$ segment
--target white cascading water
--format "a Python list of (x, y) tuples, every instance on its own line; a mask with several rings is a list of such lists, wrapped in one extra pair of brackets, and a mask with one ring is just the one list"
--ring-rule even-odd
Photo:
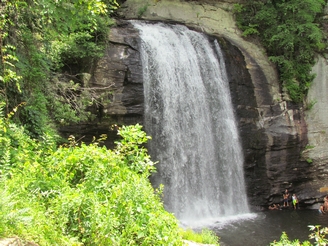
[(150, 24), (139, 22), (133, 22), (134, 26), (140, 31), (144, 83), (145, 103), (145, 130), (152, 138), (148, 147), (152, 159), (159, 162), (157, 166), (157, 173), (151, 178), (154, 186), (164, 185), (164, 204), (166, 209), (174, 214), (182, 223), (189, 224), (205, 220), (210, 220), (242, 214), (249, 213), (248, 205), (245, 190), (243, 170), (243, 156), (232, 106), (224, 61), (219, 44), (215, 39), (211, 41), (204, 35), (180, 25)]

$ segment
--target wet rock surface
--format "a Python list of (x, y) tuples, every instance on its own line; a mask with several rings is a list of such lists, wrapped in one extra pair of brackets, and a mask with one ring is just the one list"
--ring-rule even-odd
[[(108, 38), (110, 43), (104, 57), (98, 61), (89, 81), (89, 85), (95, 88), (108, 88), (107, 97), (110, 102), (104, 102), (102, 108), (90, 109), (99, 116), (95, 121), (73, 126), (63, 127), (62, 132), (67, 135), (76, 133), (86, 136), (86, 140), (104, 133), (110, 134), (107, 145), (111, 147), (113, 141), (116, 137), (116, 131), (111, 128), (111, 124), (130, 124), (143, 123), (143, 113), (144, 109), (142, 67), (140, 58), (138, 33), (127, 20), (138, 19), (182, 24), (194, 29), (205, 33), (218, 40), (224, 52), (232, 98), (238, 123), (245, 159), (245, 172), (247, 192), (250, 204), (256, 206), (269, 204), (281, 201), (283, 191), (287, 188), (292, 193), (297, 193), (300, 200), (300, 205), (308, 206), (319, 201), (328, 191), (325, 183), (328, 173), (327, 163), (328, 155), (325, 150), (328, 142), (326, 134), (328, 124), (324, 117), (318, 118), (322, 113), (327, 102), (322, 102), (309, 111), (305, 111), (302, 105), (292, 104), (279, 85), (277, 74), (274, 66), (268, 60), (262, 47), (255, 41), (243, 39), (235, 24), (232, 11), (232, 4), (239, 1), (188, 1), (168, 0), (154, 1), (126, 0), (122, 6), (116, 26), (112, 27)], [(317, 70), (320, 74), (327, 66), (325, 59)], [(318, 77), (317, 85), (322, 85), (322, 80), (328, 81), (327, 75)], [(313, 144), (314, 148), (305, 150), (308, 143)], [(325, 87), (318, 91), (328, 92)], [(147, 5), (143, 12), (140, 11)]]

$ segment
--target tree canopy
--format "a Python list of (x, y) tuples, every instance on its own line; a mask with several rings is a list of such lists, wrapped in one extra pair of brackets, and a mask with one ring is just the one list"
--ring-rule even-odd
[[(116, 0), (55, 0), (3, 0), (0, 4), (0, 100), (6, 102), (6, 109), (7, 113), (21, 103), (25, 104), (15, 116), (17, 122), (21, 122), (32, 137), (40, 137), (44, 131), (52, 131), (56, 128), (52, 124), (85, 120), (91, 116), (83, 109), (91, 103), (83, 89), (83, 85), (77, 76), (84, 72), (89, 72), (92, 61), (102, 55), (106, 42), (106, 36), (112, 23), (111, 15), (118, 7)], [(64, 81), (60, 73), (69, 73), (73, 79)]]
[(325, 0), (256, 0), (254, 1), (249, 1), (243, 5), (235, 5), (236, 16), (239, 27), (243, 30), (245, 36), (255, 35), (259, 37), (269, 56), (269, 59), (277, 65), (282, 85), (287, 91), (291, 99), (297, 103), (302, 102), (307, 93), (309, 87), (315, 76), (311, 71), (315, 61), (315, 56), (316, 52), (321, 52), (326, 46), (323, 31), (320, 24), (324, 23), (322, 17), (325, 4)]

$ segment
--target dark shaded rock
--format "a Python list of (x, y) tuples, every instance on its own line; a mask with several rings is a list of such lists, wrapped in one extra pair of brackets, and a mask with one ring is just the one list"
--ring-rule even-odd
[(252, 64), (253, 77), (247, 67), (245, 53), (247, 57), (247, 52), (242, 52), (241, 48), (221, 38), (221, 45), (224, 49), (226, 65), (228, 74), (231, 93), (239, 128), (245, 159), (245, 178), (249, 200), (252, 205), (264, 205), (277, 200), (282, 199), (282, 193), (285, 188), (300, 192), (297, 187), (301, 182), (308, 181), (308, 176), (306, 170), (307, 164), (300, 161), (300, 156), (302, 149), (307, 145), (307, 129), (302, 110), (296, 105), (282, 101), (280, 102), (274, 100), (269, 88), (267, 78), (258, 64), (250, 55), (248, 58)]
[(98, 138), (101, 134), (108, 134), (108, 140), (104, 143), (109, 147), (113, 147), (113, 143), (117, 138), (117, 134), (116, 130), (112, 128), (112, 124), (125, 125), (140, 123), (142, 124), (144, 107), (143, 88), (142, 67), (138, 49), (138, 41), (139, 43), (138, 32), (127, 22), (118, 22), (116, 26), (111, 28), (109, 38), (109, 44), (106, 50), (104, 57), (98, 60), (94, 66), (91, 78), (88, 82), (88, 86), (98, 92), (98, 100), (102, 101), (101, 107), (90, 107), (89, 110), (94, 114), (98, 116), (96, 120), (80, 124), (61, 127), (60, 131), (63, 136), (67, 137), (72, 134), (78, 139), (81, 138), (85, 142), (91, 142), (94, 136)]
[[(159, 1), (127, 0), (118, 16), (123, 19), (141, 18), (153, 21), (179, 22), (196, 30), (200, 30), (218, 39), (224, 53), (233, 103), (238, 124), (245, 158), (245, 175), (248, 197), (251, 205), (266, 205), (282, 201), (282, 192), (287, 188), (291, 194), (295, 193), (299, 196), (301, 206), (311, 206), (320, 201), (324, 194), (328, 192), (328, 188), (324, 181), (328, 178), (327, 157), (324, 148), (303, 151), (308, 142), (308, 127), (304, 117), (304, 110), (302, 106), (291, 103), (279, 86), (278, 78), (274, 65), (269, 62), (264, 51), (256, 41), (244, 40), (233, 22), (232, 4), (225, 1), (208, 1), (208, 5), (203, 2), (168, 1), (164, 0)], [(93, 112), (99, 115), (96, 121), (61, 129), (68, 135), (75, 131), (88, 139), (106, 132), (110, 137), (107, 145), (111, 146), (117, 134), (109, 128), (113, 124), (134, 124), (143, 122), (143, 112), (144, 106), (141, 62), (138, 49), (138, 32), (127, 22), (120, 20), (116, 26), (111, 28), (110, 43), (105, 55), (96, 65), (89, 84), (95, 88), (109, 88), (105, 92), (105, 96), (110, 102), (103, 101), (103, 108), (93, 108)], [(320, 146), (327, 141), (326, 132), (328, 120), (316, 119), (316, 114), (311, 114), (318, 127), (311, 128), (311, 138), (315, 140), (315, 145)], [(149, 2), (148, 7), (141, 17), (138, 13), (139, 9)], [(321, 104), (323, 109), (327, 102)], [(325, 130), (319, 132), (320, 127)], [(319, 99), (327, 98), (323, 96)]]

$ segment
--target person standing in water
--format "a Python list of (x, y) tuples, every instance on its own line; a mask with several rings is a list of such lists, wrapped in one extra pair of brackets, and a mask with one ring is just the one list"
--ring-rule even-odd
[(289, 194), (287, 188), (283, 194), (283, 206), (286, 207), (287, 206), (288, 208), (289, 204)]
[(297, 209), (298, 207), (298, 199), (295, 193), (294, 195), (293, 193), (292, 198), (292, 202), (294, 209)]

